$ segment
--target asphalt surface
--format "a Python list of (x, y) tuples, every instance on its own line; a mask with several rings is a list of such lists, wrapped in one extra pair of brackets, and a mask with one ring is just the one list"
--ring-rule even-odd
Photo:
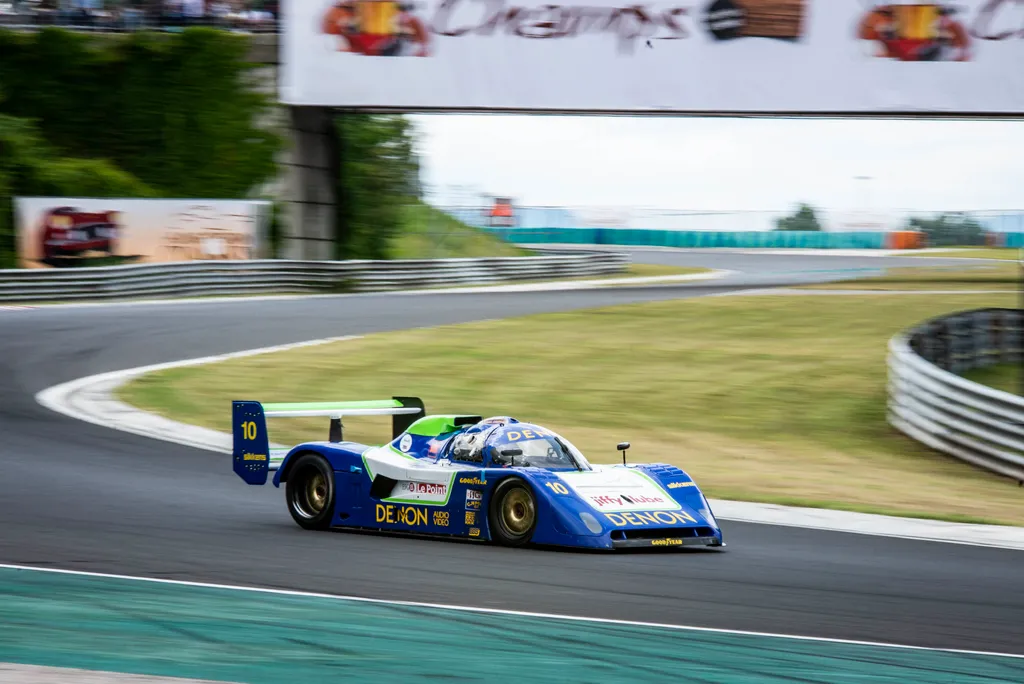
[[(713, 266), (748, 272), (715, 284), (538, 293), (350, 296), (280, 301), (244, 301), (0, 311), (0, 562), (6, 563), (397, 599), (949, 648), (1024, 653), (1024, 555), (1013, 551), (723, 521), (726, 550), (685, 553), (600, 554), (542, 550), (511, 550), (466, 542), (448, 542), (355, 533), (302, 532), (287, 515), (281, 489), (248, 487), (232, 473), (226, 457), (80, 423), (38, 406), (32, 396), (48, 386), (94, 373), (315, 338), (725, 292), (745, 284), (827, 279), (826, 270), (878, 267), (878, 258), (814, 257), (759, 257), (715, 254)], [(672, 253), (637, 253), (637, 261), (673, 260)], [(673, 263), (709, 264), (707, 257), (683, 253)], [(889, 265), (927, 265), (916, 258), (885, 261)]]

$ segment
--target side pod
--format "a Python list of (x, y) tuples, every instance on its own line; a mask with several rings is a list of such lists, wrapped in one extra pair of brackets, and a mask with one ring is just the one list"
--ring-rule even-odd
[(249, 485), (263, 485), (267, 482), (270, 465), (270, 456), (268, 435), (266, 421), (262, 405), (255, 401), (233, 401), (232, 419), (233, 449), (232, 453), (233, 471)]

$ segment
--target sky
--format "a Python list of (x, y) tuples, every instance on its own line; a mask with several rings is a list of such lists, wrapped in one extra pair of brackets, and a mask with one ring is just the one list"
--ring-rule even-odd
[(1024, 122), (978, 121), (822, 120), (465, 115), (416, 115), (425, 181), (442, 204), (472, 191), (511, 197), (520, 205), (591, 207), (619, 206), (690, 210), (788, 210), (801, 201), (836, 211), (886, 211), (902, 209), (929, 211), (1024, 209)]

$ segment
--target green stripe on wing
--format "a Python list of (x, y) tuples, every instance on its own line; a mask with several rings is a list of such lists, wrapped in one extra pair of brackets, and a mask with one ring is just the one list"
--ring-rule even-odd
[(265, 412), (290, 411), (327, 411), (336, 410), (340, 411), (366, 409), (379, 409), (402, 408), (403, 404), (396, 400), (389, 399), (385, 400), (376, 400), (333, 402), (282, 403), (270, 403), (262, 405)]
[(461, 428), (479, 421), (481, 417), (469, 415), (456, 414), (454, 415), (438, 415), (426, 416), (415, 421), (407, 430), (410, 435), (434, 437), (457, 431)]

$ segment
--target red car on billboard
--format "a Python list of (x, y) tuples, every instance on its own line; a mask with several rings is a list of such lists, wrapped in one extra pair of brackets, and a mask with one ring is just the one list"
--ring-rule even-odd
[(44, 215), (41, 236), (42, 255), (44, 260), (60, 257), (78, 256), (88, 252), (104, 252), (110, 255), (114, 253), (120, 229), (118, 224), (119, 212), (113, 211), (90, 213), (71, 207), (59, 207), (49, 211)]

